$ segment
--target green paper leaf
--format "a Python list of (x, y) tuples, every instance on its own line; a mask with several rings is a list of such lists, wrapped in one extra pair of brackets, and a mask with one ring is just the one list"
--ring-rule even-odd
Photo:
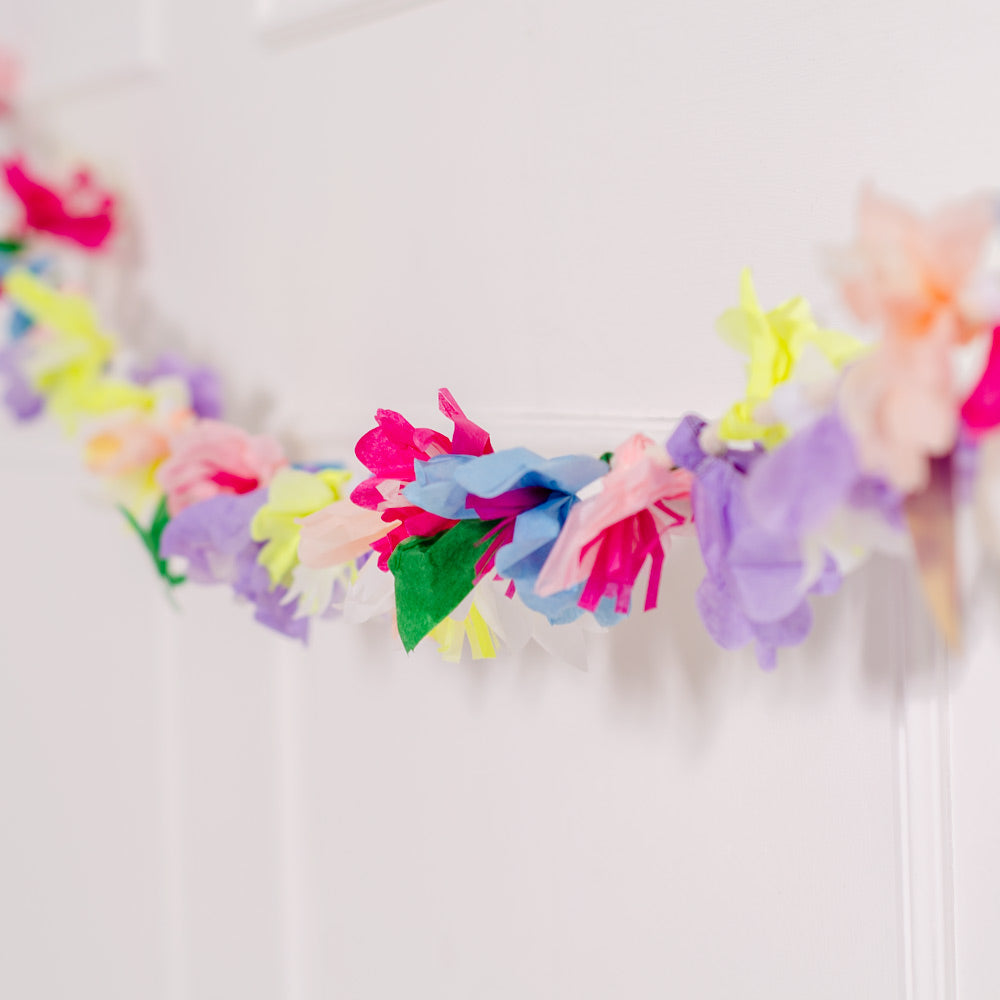
[(472, 590), (475, 583), (475, 567), (488, 545), (484, 537), (499, 524), (499, 520), (484, 521), (472, 519), (460, 521), (451, 528), (435, 536), (409, 538), (397, 546), (389, 559), (389, 567), (395, 579), (397, 627), (405, 649), (409, 652), (456, 608)]
[(162, 497), (149, 528), (144, 529), (129, 510), (122, 506), (118, 506), (130, 525), (142, 541), (153, 562), (154, 566), (161, 577), (169, 587), (175, 587), (185, 582), (186, 577), (175, 575), (169, 572), (167, 560), (160, 555), (160, 541), (164, 530), (170, 519), (166, 503), (166, 497)]
[(0, 241), (0, 252), (13, 254), (21, 251), (24, 245), (23, 241), (12, 238), (2, 238)]

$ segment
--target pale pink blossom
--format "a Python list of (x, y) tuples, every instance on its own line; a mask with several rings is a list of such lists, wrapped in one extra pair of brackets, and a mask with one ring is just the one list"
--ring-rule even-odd
[(252, 436), (237, 427), (213, 420), (202, 420), (180, 435), (173, 443), (171, 455), (158, 469), (157, 480), (167, 496), (168, 510), (172, 516), (191, 505), (223, 493), (240, 494), (247, 493), (267, 484), (278, 469), (288, 464), (281, 447), (275, 439), (265, 436)]

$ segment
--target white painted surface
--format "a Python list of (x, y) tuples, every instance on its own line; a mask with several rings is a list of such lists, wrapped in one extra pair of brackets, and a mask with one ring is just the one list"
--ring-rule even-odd
[[(820, 610), (816, 636), (771, 676), (711, 648), (692, 612), (697, 564), (690, 546), (675, 556), (661, 611), (597, 640), (588, 673), (532, 655), (487, 665), (444, 665), (424, 650), (406, 659), (378, 629), (323, 628), (307, 655), (260, 633), (220, 593), (185, 594), (180, 617), (168, 611), (138, 549), (110, 513), (86, 504), (71, 460), (43, 434), (3, 429), (0, 451), (8, 471), (0, 508), (9, 526), (0, 645), (0, 995), (22, 998), (481, 998), (840, 997), (979, 998), (997, 990), (998, 876), (992, 853), (993, 640), (981, 629), (962, 675), (951, 677), (893, 568), (875, 565)], [(343, 455), (380, 404), (431, 422), (435, 388), (447, 384), (502, 444), (605, 449), (635, 428), (659, 431), (687, 407), (715, 413), (739, 390), (740, 366), (712, 334), (713, 317), (734, 298), (739, 266), (753, 264), (767, 302), (801, 291), (829, 307), (815, 246), (845, 238), (856, 184), (866, 177), (925, 203), (995, 182), (1000, 166), (990, 86), (999, 13), (980, 4), (659, 3), (652, 0), (441, 0), (345, 31), (334, 4), (271, 0), (269, 20), (252, 0), (161, 0), (155, 5), (46, 0), (43, 32), (33, 2), (2, 0), (0, 25), (17, 25), (32, 58), (37, 121), (65, 153), (85, 152), (129, 193), (141, 230), (139, 293), (122, 297), (106, 279), (101, 294), (134, 344), (169, 340), (225, 367), (237, 416), (295, 437), (303, 453)], [(79, 44), (103, 22), (116, 25), (99, 45)]]

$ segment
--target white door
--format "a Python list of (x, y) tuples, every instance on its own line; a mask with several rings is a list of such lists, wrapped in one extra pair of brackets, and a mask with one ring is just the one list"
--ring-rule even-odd
[[(814, 637), (766, 675), (745, 655), (716, 652), (695, 617), (698, 553), (680, 544), (670, 560), (660, 610), (593, 639), (588, 672), (536, 654), (448, 665), (423, 648), (407, 658), (382, 628), (319, 627), (308, 653), (262, 632), (220, 592), (182, 592), (174, 611), (115, 513), (95, 500), (72, 448), (48, 430), (0, 431), (3, 617), (0, 633), (0, 997), (162, 1000), (605, 1000), (995, 996), (1000, 988), (1000, 869), (995, 860), (995, 590), (974, 611), (969, 656), (949, 661), (935, 642), (901, 567), (873, 564), (819, 609)], [(858, 184), (869, 179), (925, 207), (995, 182), (1000, 172), (994, 91), (999, 12), (987, 3), (579, 0), (1, 0), (0, 33), (23, 53), (34, 138), (56, 156), (88, 161), (126, 193), (137, 242), (128, 262), (87, 275), (124, 340), (138, 352), (165, 342), (224, 369), (233, 420), (284, 435), (303, 457), (344, 459), (380, 405), (432, 423), (436, 389), (446, 385), (501, 446), (603, 452), (637, 429), (660, 435), (687, 409), (717, 415), (740, 393), (741, 364), (712, 332), (714, 317), (736, 299), (739, 268), (750, 264), (767, 303), (800, 293), (837, 316), (816, 247), (847, 238)]]

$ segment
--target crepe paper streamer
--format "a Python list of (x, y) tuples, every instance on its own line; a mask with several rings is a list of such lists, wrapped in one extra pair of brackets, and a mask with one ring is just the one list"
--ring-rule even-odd
[(114, 201), (111, 196), (97, 187), (87, 171), (78, 171), (65, 191), (60, 192), (42, 182), (28, 173), (21, 158), (14, 158), (3, 163), (4, 176), (8, 187), (20, 201), (24, 209), (23, 228), (46, 233), (71, 241), (88, 250), (97, 250), (105, 244), (114, 229), (113, 215)]
[(407, 652), (412, 651), (420, 641), (447, 618), (471, 591), (475, 583), (475, 566), (480, 557), (485, 538), (495, 526), (495, 522), (469, 520), (460, 522), (436, 536), (407, 538), (396, 547), (389, 559), (389, 568), (395, 580), (397, 630)]
[(855, 243), (829, 255), (830, 270), (839, 281), (845, 301), (862, 322), (881, 324), (887, 339), (917, 340), (933, 335), (951, 344), (966, 343), (990, 328), (996, 318), (996, 285), (977, 286), (977, 278), (995, 225), (997, 205), (993, 197), (977, 196), (946, 206), (926, 219), (868, 186), (862, 189), (858, 205)]
[(992, 332), (991, 344), (985, 368), (979, 381), (961, 407), (960, 414), (964, 425), (975, 439), (1000, 425), (1000, 326)]
[(391, 530), (372, 542), (372, 547), (379, 555), (379, 566), (387, 571), (389, 558), (397, 545), (406, 538), (433, 536), (452, 526), (452, 520), (441, 518), (407, 502), (402, 493), (403, 487), (414, 479), (414, 462), (427, 460), (434, 456), (452, 453), (478, 455), (493, 452), (489, 434), (466, 417), (448, 389), (441, 389), (438, 394), (439, 410), (454, 423), (453, 439), (429, 428), (415, 428), (397, 411), (379, 409), (376, 414), (376, 427), (363, 435), (356, 445), (355, 454), (372, 475), (356, 487), (349, 499), (362, 508), (379, 511)]
[(725, 441), (757, 440), (769, 447), (776, 445), (787, 436), (787, 428), (781, 423), (765, 425), (758, 421), (758, 408), (770, 399), (776, 388), (793, 377), (806, 352), (811, 350), (824, 359), (834, 372), (869, 349), (865, 343), (847, 334), (820, 328), (813, 318), (807, 302), (801, 298), (794, 298), (765, 313), (759, 304), (749, 270), (745, 269), (741, 275), (740, 305), (723, 313), (717, 323), (718, 333), (733, 347), (748, 357), (746, 397), (731, 407), (719, 423), (718, 434)]
[(160, 554), (160, 545), (163, 533), (170, 519), (164, 498), (159, 504), (148, 528), (143, 528), (129, 509), (121, 505), (119, 509), (145, 546), (160, 577), (172, 588), (184, 583), (186, 578), (182, 575), (177, 575), (169, 572), (168, 561)]
[(343, 469), (329, 468), (313, 473), (291, 468), (277, 470), (269, 485), (267, 502), (259, 508), (250, 525), (250, 533), (254, 541), (265, 543), (258, 557), (259, 563), (267, 569), (272, 585), (282, 584), (287, 587), (292, 583), (292, 573), (297, 564), (300, 533), (300, 520), (342, 498), (344, 485), (352, 474)]
[(644, 610), (656, 607), (660, 576), (672, 530), (690, 522), (691, 473), (674, 467), (666, 451), (644, 435), (636, 434), (617, 449), (611, 461), (611, 471), (601, 479), (601, 493), (575, 504), (535, 584), (535, 592), (544, 597), (586, 582), (578, 604), (586, 610), (595, 611), (604, 596), (614, 602), (616, 613), (628, 614), (634, 585), (645, 562), (651, 562)]
[(939, 631), (951, 648), (958, 651), (961, 644), (961, 622), (955, 530), (955, 501), (952, 457), (931, 458), (929, 481), (923, 490), (907, 497), (904, 502), (905, 516), (914, 545), (921, 588), (932, 618)]
[(466, 616), (460, 620), (448, 617), (428, 633), (438, 643), (439, 653), (446, 662), (460, 662), (467, 637), (473, 660), (494, 659), (497, 654), (494, 638), (489, 625), (473, 602)]

